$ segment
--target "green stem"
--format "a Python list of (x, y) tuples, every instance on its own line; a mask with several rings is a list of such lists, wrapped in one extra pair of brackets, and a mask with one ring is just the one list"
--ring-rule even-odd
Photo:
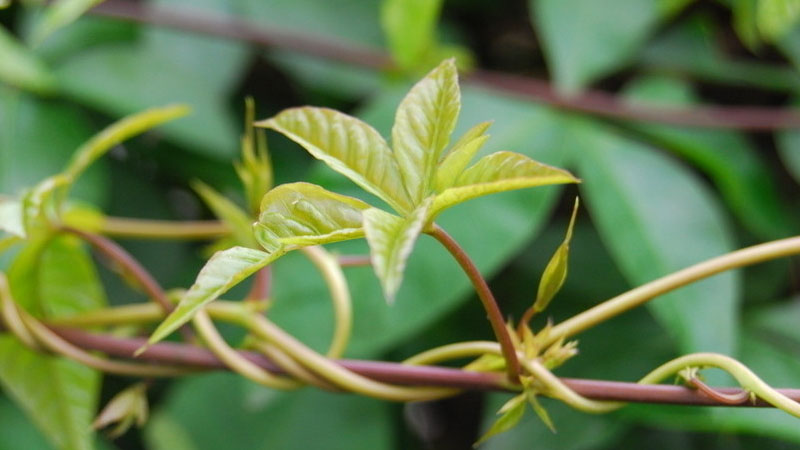
[(101, 225), (99, 232), (108, 236), (120, 238), (157, 239), (174, 240), (178, 239), (189, 240), (202, 240), (218, 238), (230, 232), (228, 228), (220, 221), (173, 221), (110, 217), (106, 217)]
[(236, 323), (248, 329), (258, 338), (270, 343), (293, 358), (316, 374), (335, 385), (349, 391), (376, 398), (393, 401), (415, 401), (430, 400), (449, 396), (458, 392), (456, 389), (401, 387), (375, 381), (357, 374), (328, 359), (324, 356), (309, 348), (262, 316), (248, 314), (241, 308), (234, 308), (216, 311), (216, 316), (222, 320)]
[(633, 289), (572, 317), (553, 327), (549, 334), (544, 346), (551, 345), (560, 339), (574, 335), (644, 303), (658, 296), (686, 285), (721, 272), (770, 260), (800, 253), (800, 237), (794, 237), (761, 244), (736, 251), (696, 264)]
[(507, 371), (510, 381), (514, 382), (518, 381), (521, 370), (513, 343), (498, 304), (486, 281), (470, 258), (455, 240), (440, 227), (434, 224), (432, 230), (427, 232), (441, 243), (459, 264), (472, 283), (477, 294), (486, 312), (496, 338), (501, 346), (503, 356), (506, 360)]
[(333, 337), (329, 348), (326, 354), (328, 358), (335, 359), (340, 358), (343, 354), (350, 338), (352, 326), (352, 304), (349, 290), (346, 279), (338, 262), (337, 258), (319, 246), (301, 248), (302, 252), (306, 255), (321, 273), (330, 293), (334, 309), (335, 325)]
[(479, 356), (485, 354), (502, 354), (499, 343), (490, 341), (470, 341), (445, 345), (428, 350), (413, 356), (403, 361), (403, 364), (412, 365), (431, 365), (445, 361)]
[(288, 378), (273, 375), (245, 358), (227, 344), (219, 333), (205, 310), (200, 309), (193, 318), (193, 323), (197, 332), (212, 352), (232, 370), (252, 381), (270, 388), (287, 390), (299, 388), (302, 384)]

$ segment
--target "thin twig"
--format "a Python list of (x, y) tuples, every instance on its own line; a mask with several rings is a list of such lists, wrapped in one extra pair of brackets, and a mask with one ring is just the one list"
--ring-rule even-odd
[(434, 229), (428, 233), (439, 241), (449, 252), (462, 268), (472, 283), (477, 294), (483, 305), (495, 335), (501, 347), (503, 355), (506, 360), (509, 378), (513, 382), (518, 380), (521, 369), (510, 334), (506, 326), (498, 304), (491, 290), (480, 272), (466, 253), (455, 240), (438, 225), (434, 225)]
[[(616, 119), (645, 122), (654, 122), (693, 127), (724, 128), (759, 131), (793, 128), (800, 128), (800, 112), (794, 109), (784, 108), (711, 106), (686, 108), (670, 107), (649, 107), (621, 101), (616, 95), (592, 89), (570, 97), (558, 93), (549, 82), (528, 77), (486, 70), (474, 70), (465, 80), (471, 84), (491, 88), (497, 91), (563, 109)], [(108, 0), (90, 11), (93, 15), (172, 28), (246, 42), (262, 47), (281, 49), (378, 70), (394, 66), (389, 56), (382, 51), (343, 42), (331, 38), (284, 30), (270, 29), (254, 25), (246, 20), (193, 9), (157, 6), (124, 0)]]

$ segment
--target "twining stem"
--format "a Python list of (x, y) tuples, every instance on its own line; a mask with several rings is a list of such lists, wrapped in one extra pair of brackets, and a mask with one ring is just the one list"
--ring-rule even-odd
[(334, 359), (342, 356), (350, 338), (352, 326), (352, 304), (349, 290), (346, 279), (336, 258), (321, 247), (317, 246), (300, 248), (302, 252), (306, 255), (321, 273), (330, 293), (334, 311), (335, 324), (333, 337), (329, 348), (326, 354), (328, 358)]
[[(74, 234), (89, 243), (95, 248), (118, 265), (135, 279), (150, 298), (162, 307), (165, 312), (170, 313), (174, 308), (174, 306), (167, 296), (163, 289), (151, 274), (131, 255), (120, 246), (113, 241), (103, 236), (83, 231), (72, 227), (63, 226), (62, 231)], [(179, 330), (184, 340), (191, 341), (193, 337), (191, 330), (187, 327), (183, 326)]]
[(233, 307), (226, 311), (217, 310), (216, 315), (219, 319), (236, 323), (250, 330), (256, 337), (272, 344), (327, 381), (346, 390), (376, 398), (394, 401), (418, 401), (435, 399), (456, 394), (455, 389), (419, 387), (403, 387), (375, 381), (357, 374), (330, 360), (309, 348), (262, 316), (244, 313), (242, 309)]
[(705, 383), (696, 377), (693, 377), (686, 381), (687, 385), (691, 386), (716, 401), (720, 403), (731, 405), (738, 405), (743, 403), (750, 399), (750, 393), (745, 390), (743, 390), (735, 394), (730, 394), (719, 391)]
[(173, 221), (110, 217), (105, 217), (99, 232), (104, 235), (121, 238), (180, 240), (199, 240), (214, 239), (229, 233), (229, 228), (220, 221)]
[(205, 310), (200, 310), (194, 315), (193, 322), (198, 333), (208, 346), (211, 351), (231, 369), (244, 377), (264, 386), (276, 389), (295, 389), (303, 385), (298, 382), (288, 378), (274, 375), (245, 358), (227, 344), (219, 333)]
[(506, 360), (507, 373), (511, 382), (516, 382), (521, 372), (520, 366), (512, 340), (506, 327), (498, 304), (487, 283), (475, 265), (466, 253), (455, 240), (440, 227), (434, 224), (433, 229), (427, 232), (441, 243), (456, 260), (470, 280), (486, 312), (495, 335), (501, 347), (503, 356)]
[(729, 270), (800, 253), (800, 237), (793, 237), (760, 244), (729, 253), (694, 265), (635, 288), (574, 316), (554, 326), (542, 346), (551, 345), (560, 339), (569, 337), (640, 305), (658, 296), (704, 278)]

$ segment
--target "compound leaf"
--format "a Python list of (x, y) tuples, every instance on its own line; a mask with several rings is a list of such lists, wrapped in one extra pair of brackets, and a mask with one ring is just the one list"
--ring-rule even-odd
[(362, 212), (371, 207), (366, 203), (357, 199), (328, 191), (321, 187), (313, 184), (300, 182), (280, 185), (269, 192), (263, 197), (259, 222), (255, 225), (257, 238), (267, 247), (277, 241), (281, 245), (316, 245), (361, 237), (364, 233), (362, 225)]
[(363, 188), (384, 200), (399, 212), (406, 212), (412, 209), (411, 202), (404, 186), (397, 163), (383, 137), (372, 127), (358, 119), (331, 109), (311, 107), (301, 107), (284, 110), (273, 118), (255, 123), (259, 126), (273, 129), (283, 134), (303, 147), (316, 158), (321, 160), (337, 172), (341, 173)]
[(364, 222), (364, 229), (369, 246), (373, 267), (382, 285), (385, 297), (389, 303), (393, 302), (396, 293), (400, 286), (407, 260), (413, 248), (414, 243), (421, 232), (428, 216), (428, 211), (431, 201), (426, 199), (420, 207), (407, 217), (399, 217), (376, 208), (372, 208), (363, 212)]
[(564, 170), (540, 163), (523, 155), (506, 151), (500, 151), (484, 157), (461, 174), (456, 180), (453, 186), (436, 196), (431, 211), (430, 217), (434, 217), (444, 209), (467, 200), (484, 195), (511, 190), (544, 185), (571, 183), (576, 183), (580, 181), (568, 172)]
[(460, 93), (457, 70), (454, 59), (447, 59), (414, 86), (398, 106), (392, 131), (392, 139), (395, 156), (407, 190), (414, 204), (419, 205), (433, 188), (436, 167), (456, 124), (460, 108)]

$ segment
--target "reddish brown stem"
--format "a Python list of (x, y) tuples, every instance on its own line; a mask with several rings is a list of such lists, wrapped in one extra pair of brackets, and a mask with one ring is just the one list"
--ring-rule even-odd
[[(124, 271), (134, 278), (141, 287), (147, 296), (151, 298), (168, 313), (174, 309), (174, 305), (169, 300), (164, 290), (149, 272), (136, 259), (120, 246), (113, 241), (103, 236), (83, 231), (72, 227), (64, 226), (62, 230), (77, 236), (90, 244), (102, 254), (120, 267)], [(191, 330), (183, 326), (180, 331), (184, 339), (190, 342), (193, 338)]]
[(486, 312), (496, 338), (501, 346), (508, 370), (509, 380), (517, 382), (521, 369), (511, 337), (505, 323), (499, 306), (492, 292), (483, 276), (470, 258), (457, 242), (438, 225), (434, 225), (433, 230), (428, 233), (439, 241), (449, 252), (459, 264), (472, 283), (477, 294)]
[(370, 255), (340, 255), (336, 257), (338, 262), (341, 267), (354, 267), (367, 266), (371, 264)]
[(271, 287), (271, 267), (268, 266), (261, 269), (255, 274), (251, 288), (246, 297), (247, 300), (264, 300), (269, 298)]
[[(797, 110), (759, 107), (730, 107), (716, 106), (684, 108), (674, 107), (651, 107), (632, 104), (619, 99), (616, 95), (602, 91), (588, 90), (576, 95), (568, 96), (558, 93), (549, 82), (528, 77), (485, 70), (474, 70), (465, 80), (470, 83), (491, 88), (497, 91), (563, 109), (616, 119), (644, 122), (654, 122), (693, 127), (726, 128), (760, 131), (791, 128), (800, 128), (800, 114)], [(245, 20), (183, 8), (166, 7), (123, 0), (108, 0), (91, 10), (91, 14), (118, 19), (162, 26), (246, 42), (263, 47), (284, 49), (331, 60), (379, 70), (392, 67), (391, 58), (382, 51), (337, 41), (331, 38), (289, 31), (257, 27)]]
[[(344, 359), (335, 361), (352, 371), (375, 380), (390, 383), (409, 385), (450, 387), (470, 390), (499, 391), (508, 390), (503, 385), (503, 378), (500, 374), (468, 371), (450, 367), (432, 366), (412, 366), (389, 362)], [(747, 406), (770, 407), (768, 403), (758, 400), (754, 403), (747, 402), (734, 404), (719, 401), (691, 388), (672, 385), (644, 385), (635, 383), (573, 378), (561, 378), (564, 383), (579, 394), (597, 400), (705, 406)], [(206, 349), (180, 343), (163, 342), (152, 345), (137, 359), (157, 363), (179, 364), (197, 368), (227, 370), (226, 365)], [(100, 351), (111, 356), (126, 358), (147, 341), (143, 338), (124, 338), (89, 333), (81, 330), (64, 327), (50, 327), (59, 335), (71, 343), (84, 349)], [(239, 351), (245, 358), (265, 369), (275, 373), (284, 373), (281, 369), (260, 353)], [(777, 389), (784, 395), (800, 402), (800, 389)], [(740, 396), (743, 390), (735, 388), (715, 388), (717, 392), (730, 396)]]

